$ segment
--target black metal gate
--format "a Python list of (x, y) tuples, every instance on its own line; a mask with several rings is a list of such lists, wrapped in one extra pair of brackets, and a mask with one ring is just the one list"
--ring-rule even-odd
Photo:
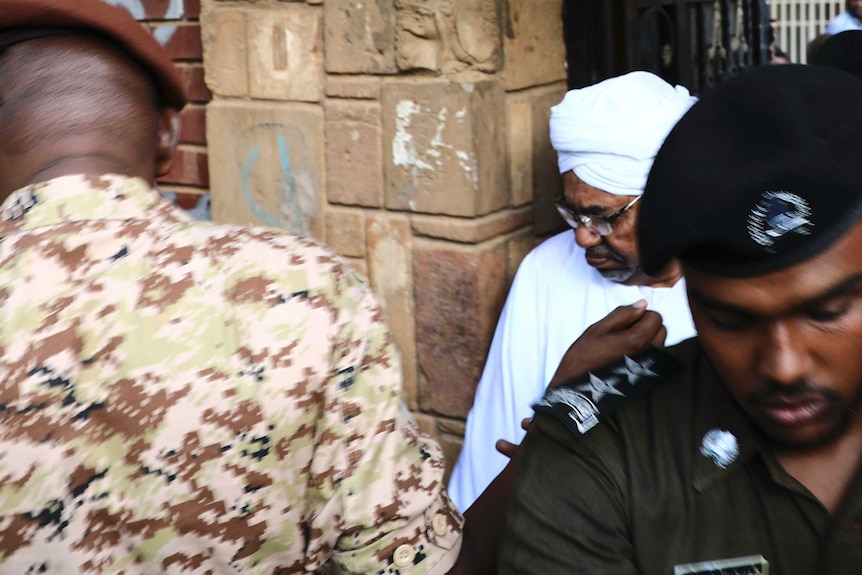
[(766, 0), (566, 0), (564, 5), (570, 88), (580, 87), (632, 70), (640, 69), (652, 71), (670, 82), (684, 85), (695, 93), (700, 93), (748, 67), (768, 62), (769, 15)]

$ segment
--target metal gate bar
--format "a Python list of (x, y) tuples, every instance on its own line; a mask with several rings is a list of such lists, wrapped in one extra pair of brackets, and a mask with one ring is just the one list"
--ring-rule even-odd
[(769, 24), (769, 14), (764, 0), (630, 0), (631, 25), (634, 39), (632, 43), (632, 67), (650, 70), (673, 82), (683, 84), (696, 93), (702, 92), (751, 66), (766, 63), (768, 50), (767, 35)]
[(766, 63), (768, 58), (769, 9), (765, 0), (564, 0), (563, 18), (565, 23), (569, 70), (568, 84), (570, 88), (586, 86), (611, 76), (637, 69), (652, 71), (672, 83), (682, 84), (698, 94), (746, 68)]

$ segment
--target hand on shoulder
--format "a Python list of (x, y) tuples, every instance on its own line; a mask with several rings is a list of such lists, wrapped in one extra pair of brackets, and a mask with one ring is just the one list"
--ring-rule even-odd
[(656, 312), (647, 310), (645, 300), (640, 300), (631, 305), (617, 307), (604, 318), (592, 325), (569, 347), (548, 386), (552, 388), (577, 376), (612, 362), (626, 355), (631, 355), (650, 347), (663, 347), (667, 332), (660, 315)]

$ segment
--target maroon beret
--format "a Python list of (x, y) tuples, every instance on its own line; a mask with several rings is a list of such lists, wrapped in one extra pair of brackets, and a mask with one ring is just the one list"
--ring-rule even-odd
[(62, 34), (66, 31), (77, 33), (93, 32), (109, 39), (121, 48), (129, 57), (137, 62), (150, 73), (157, 87), (162, 105), (180, 110), (186, 105), (186, 97), (183, 78), (166, 52), (150, 33), (125, 10), (108, 4), (102, 0), (0, 0), (0, 49), (29, 39)]

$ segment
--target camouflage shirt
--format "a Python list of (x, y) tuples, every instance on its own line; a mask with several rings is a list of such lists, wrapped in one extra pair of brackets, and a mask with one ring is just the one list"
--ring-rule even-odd
[(446, 573), (458, 555), (462, 520), (442, 489), (443, 457), (438, 445), (419, 433), (400, 400), (400, 367), (376, 302), (368, 287), (332, 253), (314, 242), (277, 231), (197, 223), (166, 202), (143, 181), (115, 176), (93, 179), (73, 175), (16, 191), (3, 205), (0, 244), (0, 568), (3, 573), (212, 573)]

